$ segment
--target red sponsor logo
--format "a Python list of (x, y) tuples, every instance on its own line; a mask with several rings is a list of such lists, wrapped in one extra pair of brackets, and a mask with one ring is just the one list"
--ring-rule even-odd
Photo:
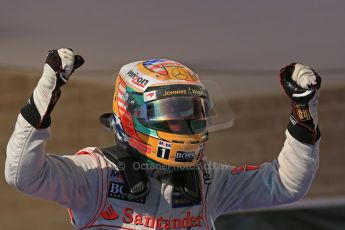
[(109, 220), (114, 220), (118, 218), (118, 215), (111, 205), (111, 203), (106, 210), (101, 213), (101, 215), (104, 219)]
[(202, 216), (193, 216), (191, 215), (189, 210), (185, 213), (184, 217), (176, 218), (170, 218), (161, 216), (157, 217), (146, 215), (144, 216), (138, 213), (134, 212), (133, 208), (124, 208), (123, 211), (124, 216), (122, 218), (123, 223), (130, 224), (141, 225), (148, 228), (165, 229), (172, 229), (189, 228), (194, 227), (201, 226), (202, 222)]
[(137, 137), (136, 132), (134, 128), (134, 124), (132, 116), (128, 111), (125, 111), (121, 118), (121, 123), (124, 130), (128, 135), (128, 136)]
[(145, 101), (149, 101), (153, 100), (157, 98), (156, 91), (151, 91), (153, 92), (145, 92), (144, 95), (144, 101), (147, 102)]
[(133, 148), (137, 149), (140, 153), (146, 154), (150, 154), (152, 151), (152, 150), (151, 146), (149, 146), (134, 139), (135, 138), (130, 138), (129, 141), (129, 146), (130, 144)]
[(150, 98), (154, 96), (155, 92), (149, 92), (151, 93), (147, 93), (146, 96)]
[(107, 220), (115, 220), (117, 219), (121, 221), (126, 224), (130, 224), (139, 226), (139, 225), (147, 228), (164, 229), (181, 229), (190, 228), (200, 226), (202, 226), (203, 220), (202, 215), (196, 216), (191, 215), (190, 210), (185, 212), (184, 216), (180, 217), (172, 218), (161, 216), (142, 215), (135, 212), (133, 208), (125, 208), (121, 211), (123, 216), (119, 219), (119, 216), (110, 204), (107, 209), (101, 213), (102, 217)]
[(244, 166), (239, 166), (232, 169), (231, 172), (233, 175), (238, 174), (242, 172), (249, 171), (257, 170), (259, 169), (259, 165), (246, 165)]

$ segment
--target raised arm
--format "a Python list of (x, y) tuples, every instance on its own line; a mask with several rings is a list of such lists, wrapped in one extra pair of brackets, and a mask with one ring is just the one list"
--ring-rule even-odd
[[(308, 191), (315, 176), (319, 162), (319, 144), (320, 132), (318, 127), (317, 106), (321, 79), (315, 71), (304, 65), (293, 63), (281, 69), (280, 74), (280, 78), (282, 86), (292, 102), (292, 109), (286, 134), (286, 140), (277, 160), (275, 160), (271, 163), (265, 163), (258, 167), (250, 167), (246, 166), (237, 168), (225, 167), (221, 169), (212, 170), (214, 181), (210, 188), (210, 201), (216, 203), (213, 215), (217, 216), (230, 211), (244, 209), (268, 207), (295, 201), (302, 198)], [(216, 196), (217, 201), (213, 200)]]
[(68, 49), (58, 49), (49, 51), (42, 75), (28, 102), (22, 108), (17, 120), (14, 131), (7, 146), (7, 155), (5, 169), (5, 176), (8, 183), (23, 192), (37, 197), (52, 200), (68, 207), (85, 204), (86, 195), (80, 195), (88, 190), (80, 188), (87, 185), (85, 174), (76, 161), (73, 161), (73, 157), (63, 157), (55, 155), (45, 155), (45, 149), (46, 143), (50, 136), (50, 130), (49, 128), (51, 120), (50, 115), (61, 94), (61, 87), (66, 84), (74, 70), (83, 64), (83, 59)]

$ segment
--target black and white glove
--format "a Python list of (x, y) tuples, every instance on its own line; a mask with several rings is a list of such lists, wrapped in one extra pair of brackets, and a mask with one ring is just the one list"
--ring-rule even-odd
[(46, 59), (42, 75), (38, 83), (26, 105), (25, 104), (21, 110), (21, 114), (31, 125), (37, 129), (46, 128), (50, 126), (51, 120), (50, 115), (61, 94), (60, 87), (67, 83), (72, 73), (84, 63), (84, 59), (78, 55), (74, 55), (72, 49), (61, 48), (59, 49), (50, 50)]
[(314, 70), (307, 66), (297, 63), (293, 63), (286, 66), (280, 70), (280, 81), (284, 90), (291, 100), (292, 102), (292, 109), (289, 121), (288, 128), (289, 133), (295, 138), (301, 142), (307, 144), (313, 144), (320, 138), (320, 131), (318, 125), (318, 119), (317, 108), (319, 95), (319, 91), (321, 84), (321, 78)]

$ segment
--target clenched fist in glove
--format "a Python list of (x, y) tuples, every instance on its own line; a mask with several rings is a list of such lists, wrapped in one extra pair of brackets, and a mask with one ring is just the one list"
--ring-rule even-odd
[(293, 63), (286, 66), (280, 70), (280, 81), (286, 93), (292, 101), (292, 109), (288, 126), (288, 130), (293, 137), (306, 144), (314, 144), (319, 139), (320, 135), (318, 124), (317, 105), (318, 103), (319, 91), (321, 84), (321, 78), (314, 70), (307, 66), (297, 63)]
[(66, 84), (74, 70), (80, 67), (84, 62), (83, 58), (78, 55), (74, 55), (72, 50), (64, 48), (61, 48), (57, 50), (50, 50), (46, 59), (46, 62), (44, 66), (43, 73), (32, 95), (26, 105), (21, 110), (22, 116), (34, 127), (38, 129), (49, 127), (51, 120), (50, 115), (61, 93), (60, 87)]

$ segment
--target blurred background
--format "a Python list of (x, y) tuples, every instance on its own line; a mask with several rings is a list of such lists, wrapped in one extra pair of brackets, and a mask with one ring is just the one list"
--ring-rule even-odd
[[(98, 122), (99, 114), (111, 111), (114, 75), (122, 65), (132, 61), (156, 58), (168, 58), (185, 64), (200, 75), (202, 79), (215, 81), (220, 85), (235, 114), (235, 123), (232, 128), (211, 134), (206, 153), (209, 159), (234, 165), (253, 164), (271, 161), (278, 156), (284, 140), (284, 133), (288, 120), (290, 105), (281, 88), (277, 77), (280, 68), (292, 62), (301, 62), (313, 67), (323, 78), (319, 109), (322, 138), (319, 171), (309, 193), (302, 202), (287, 207), (257, 212), (241, 213), (220, 218), (216, 223), (217, 229), (253, 229), (286, 229), (344, 229), (345, 209), (345, 158), (343, 145), (345, 129), (345, 26), (345, 2), (340, 0), (320, 0), (290, 1), (276, 0), (248, 1), (215, 0), (211, 1), (194, 0), (184, 1), (133, 0), (125, 1), (108, 0), (94, 1), (89, 0), (61, 1), (34, 0), (30, 1), (0, 0), (0, 151), (0, 162), (3, 169), (7, 143), (13, 130), (17, 115), (21, 107), (30, 96), (40, 76), (47, 51), (54, 48), (69, 47), (84, 57), (86, 62), (82, 69), (77, 71), (68, 85), (64, 87), (62, 97), (53, 113), (52, 137), (47, 146), (48, 153), (71, 154), (86, 146), (107, 146), (113, 143), (113, 134), (106, 132)], [(32, 198), (18, 192), (8, 186), (2, 176), (0, 180), (0, 229), (72, 229), (65, 208), (53, 203)]]

